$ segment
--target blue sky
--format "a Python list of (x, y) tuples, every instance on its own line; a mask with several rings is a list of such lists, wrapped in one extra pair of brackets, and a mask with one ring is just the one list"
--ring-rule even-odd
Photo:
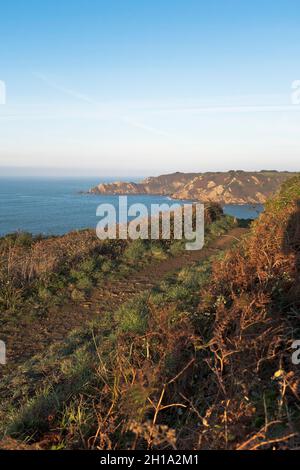
[(6, 167), (52, 167), (69, 174), (129, 175), (156, 174), (178, 170), (193, 171), (276, 168), (281, 169), (299, 169), (300, 138), (300, 105), (291, 104), (291, 83), (300, 78), (300, 2), (296, 0), (255, 0), (246, 3), (239, 0), (182, 1), (88, 0), (60, 1), (12, 0), (1, 3), (0, 50), (0, 79), (6, 83), (6, 105), (0, 105), (0, 172), (4, 173)]

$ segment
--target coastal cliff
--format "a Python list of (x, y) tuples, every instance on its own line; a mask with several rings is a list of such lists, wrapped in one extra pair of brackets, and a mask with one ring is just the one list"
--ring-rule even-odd
[(168, 195), (175, 199), (186, 199), (197, 200), (203, 202), (217, 202), (223, 204), (247, 204), (265, 203), (268, 198), (290, 177), (297, 175), (297, 173), (270, 171), (253, 172), (239, 171), (231, 171), (227, 172), (187, 173), (176, 172), (176, 173), (147, 178), (139, 183), (129, 182), (102, 183), (95, 187), (90, 189), (89, 193), (94, 194), (120, 195), (143, 194)]

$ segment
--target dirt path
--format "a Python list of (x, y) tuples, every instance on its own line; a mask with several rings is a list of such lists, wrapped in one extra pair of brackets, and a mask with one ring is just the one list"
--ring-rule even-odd
[(26, 319), (17, 325), (6, 340), (8, 364), (19, 363), (48, 347), (51, 343), (63, 340), (71, 329), (83, 326), (87, 322), (95, 318), (104, 311), (114, 311), (122, 304), (140, 293), (153, 287), (158, 283), (168, 274), (208, 258), (218, 252), (228, 248), (245, 234), (247, 230), (242, 228), (235, 228), (212, 243), (202, 250), (198, 251), (187, 251), (179, 255), (160, 262), (153, 262), (146, 268), (133, 274), (128, 278), (108, 282), (102, 287), (94, 288), (88, 300), (79, 303), (72, 302), (59, 308), (54, 309), (45, 317), (35, 320), (33, 324), (26, 323)]

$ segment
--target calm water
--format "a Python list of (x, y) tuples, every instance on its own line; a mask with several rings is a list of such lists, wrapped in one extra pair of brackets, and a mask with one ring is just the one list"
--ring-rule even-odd
[[(96, 227), (99, 220), (96, 216), (96, 208), (101, 203), (112, 203), (117, 207), (118, 196), (87, 195), (78, 193), (99, 184), (99, 178), (69, 179), (51, 179), (41, 178), (37, 179), (19, 178), (0, 178), (0, 236), (16, 231), (26, 231), (36, 234), (40, 233), (47, 234), (63, 234), (72, 230)], [(231, 205), (224, 208), (225, 212), (240, 218), (255, 218), (263, 208), (262, 206), (235, 206)], [(149, 208), (152, 203), (170, 202), (169, 198), (158, 196), (140, 196), (128, 196), (128, 203), (142, 202)], [(103, 182), (113, 181), (113, 179), (105, 178)]]
[(231, 215), (237, 218), (242, 219), (250, 219), (254, 220), (255, 219), (263, 212), (264, 208), (265, 207), (261, 204), (257, 204), (235, 205), (229, 204), (231, 205), (225, 205), (223, 209), (226, 214)]

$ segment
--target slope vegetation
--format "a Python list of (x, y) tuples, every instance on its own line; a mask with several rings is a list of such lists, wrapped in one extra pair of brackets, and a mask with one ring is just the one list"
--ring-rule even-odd
[(267, 205), (266, 210), (252, 227), (251, 232), (228, 251), (213, 254), (209, 257), (168, 275), (153, 287), (120, 306), (114, 311), (106, 312), (88, 328), (75, 331), (62, 343), (55, 344), (44, 354), (37, 356), (7, 376), (1, 386), (2, 395), (13, 388), (14, 396), (8, 396), (2, 402), (2, 428), (4, 435), (28, 442), (31, 447), (46, 448), (95, 448), (100, 449), (157, 448), (196, 449), (294, 449), (299, 448), (300, 412), (300, 366), (292, 362), (293, 342), (300, 339), (299, 309), (300, 305), (300, 177), (286, 181), (279, 193)]

